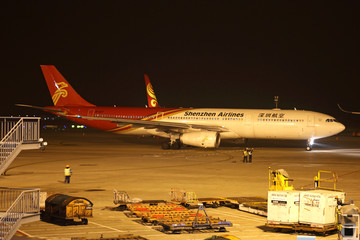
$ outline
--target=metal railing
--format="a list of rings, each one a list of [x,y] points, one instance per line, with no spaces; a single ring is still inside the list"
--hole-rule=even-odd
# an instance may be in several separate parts
[[[181,190],[176,188],[172,188],[170,192],[171,200],[172,201],[176,202],[189,203],[194,203],[198,202],[198,199],[195,192],[186,192],[186,191],[181,189]]]
[[[0,221],[0,240],[6,240],[10,238],[12,234],[20,225],[22,218],[27,214],[37,215],[40,214],[40,206],[39,202],[40,196],[40,189],[24,189],[4,188],[0,188],[0,211],[5,211],[5,213],[1,216]]]
[[[11,154],[20,144],[24,143],[28,143],[38,141],[40,138],[40,117],[0,117],[0,135],[1,139],[0,146],[0,169],[5,163],[7,159]]]
[[[22,131],[17,131],[17,133],[16,137],[26,142],[27,141],[37,141],[40,137],[40,118],[38,117],[0,117],[0,134],[1,142],[3,142],[7,136],[13,134],[13,131],[14,127],[20,124],[22,125]]]

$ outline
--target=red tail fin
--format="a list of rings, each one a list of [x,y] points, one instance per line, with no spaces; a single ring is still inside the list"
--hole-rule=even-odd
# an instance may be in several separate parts
[[[77,106],[95,106],[85,100],[77,93],[60,73],[53,65],[41,65],[41,68],[51,95],[53,100],[54,106],[72,106],[70,105]]]
[[[147,92],[148,106],[151,108],[161,107],[159,105],[153,89],[149,79],[148,75],[144,74],[145,80],[146,90]]]

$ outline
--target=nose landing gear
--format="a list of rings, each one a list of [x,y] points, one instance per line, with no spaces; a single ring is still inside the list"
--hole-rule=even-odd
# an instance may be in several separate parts
[[[312,138],[310,139],[308,139],[307,142],[306,151],[311,151],[312,150],[312,146],[314,143],[314,139]]]

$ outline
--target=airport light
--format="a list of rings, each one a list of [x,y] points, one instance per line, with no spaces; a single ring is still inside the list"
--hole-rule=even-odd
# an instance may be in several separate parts
[[[278,109],[279,96],[274,96],[275,108],[276,109]]]
[[[46,142],[41,142],[40,147],[41,150],[45,150],[45,147],[49,144]]]

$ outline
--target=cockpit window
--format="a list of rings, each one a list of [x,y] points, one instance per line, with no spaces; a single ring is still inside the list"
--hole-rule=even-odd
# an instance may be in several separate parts
[[[326,119],[326,122],[339,122],[335,119]]]

